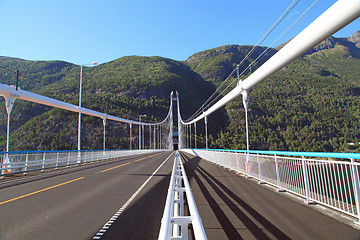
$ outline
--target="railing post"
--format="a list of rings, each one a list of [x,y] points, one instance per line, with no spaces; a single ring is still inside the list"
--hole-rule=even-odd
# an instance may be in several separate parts
[[[77,154],[78,154],[77,162],[75,163],[80,164],[81,162],[81,155],[82,155],[80,150],[79,149]]]
[[[236,171],[237,173],[241,173],[240,166],[240,162],[239,158],[241,158],[240,154],[236,152],[234,153],[236,157],[235,160],[236,158]]]
[[[44,168],[46,156],[44,155],[47,153],[44,152],[43,156],[42,169],[41,171],[44,171]]]
[[[259,184],[262,184],[261,172],[261,168],[260,161],[259,153],[257,153],[257,157],[258,167],[259,180]]]
[[[71,155],[69,150],[68,155],[68,162],[67,167],[69,167],[70,163],[70,155]]]
[[[248,167],[249,161],[249,154],[247,151],[246,156],[245,166],[246,174],[246,178],[250,177],[249,176],[249,171]]]
[[[58,168],[59,156],[60,152],[57,152],[57,156],[56,165],[56,169],[55,167],[56,171]]]
[[[277,157],[275,153],[275,164],[276,172],[277,180],[278,190],[279,192],[282,191],[281,188],[280,184],[281,184],[280,180],[280,176],[279,171]]]
[[[355,198],[355,202],[357,211],[357,215],[358,219],[357,223],[360,224],[360,194],[359,179],[359,175],[358,171],[357,166],[354,161],[354,159],[351,159],[351,168],[354,192]]]
[[[302,163],[303,173],[305,189],[306,197],[306,203],[309,204],[313,201],[310,200],[310,190],[309,179],[308,174],[307,167],[306,163],[305,158],[306,157],[302,156]]]
[[[180,209],[180,215],[183,216],[185,215],[184,206],[184,202],[185,204],[184,199],[184,192],[182,191],[179,192]]]
[[[28,153],[26,153],[25,167],[24,172],[25,170],[24,175],[27,175],[28,167]]]
[[[179,193],[178,189],[181,188],[181,174],[179,166],[178,160],[176,157],[175,159],[174,177],[175,181],[174,187],[175,192],[174,193],[173,216],[174,218],[178,218],[180,215],[180,210]],[[172,235],[175,237],[180,237],[180,225],[175,223],[174,225],[173,223],[173,230]]]
[[[81,163],[86,164],[87,163],[88,153],[89,152],[85,151],[81,154],[81,159],[80,166],[81,164]]]

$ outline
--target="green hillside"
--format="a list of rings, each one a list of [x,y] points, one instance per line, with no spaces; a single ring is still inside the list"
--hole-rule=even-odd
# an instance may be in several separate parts
[[[251,50],[253,46],[246,46],[230,45],[228,46],[224,46],[194,54],[187,59],[186,62],[194,71],[201,75],[204,79],[213,83],[216,85],[227,77],[236,66]],[[248,64],[256,59],[266,48],[264,47],[258,47],[245,61],[240,67],[240,72],[242,72]],[[253,66],[253,70],[254,70],[272,56],[277,51],[273,49],[269,49],[265,55]]]
[[[347,144],[360,142],[360,87],[359,75],[360,71],[359,49],[347,39],[337,39],[333,38],[333,42],[324,41],[306,55],[298,59],[260,84],[256,86],[250,94],[249,112],[250,132],[250,149],[305,151],[360,151],[359,144],[351,145]],[[230,103],[226,106],[228,121],[227,128],[212,138],[212,148],[246,149],[245,128],[245,117],[241,99]],[[328,44],[325,48],[318,46]]]
[[[313,49],[255,87],[249,95],[250,149],[304,151],[360,151],[359,145],[348,145],[360,141],[360,61],[360,31],[347,38],[329,38]],[[184,62],[158,57],[141,57],[133,56],[125,57],[94,67],[84,67],[83,78],[83,106],[92,109],[125,118],[134,119],[140,114],[147,114],[147,121],[164,119],[168,109],[170,92],[176,90],[180,93],[182,115],[185,120],[204,102],[245,56],[253,46],[228,45],[208,50],[192,55]],[[77,114],[17,100],[11,118],[11,137],[10,150],[76,149],[77,137]],[[4,57],[0,57],[0,82],[15,85],[16,73],[7,69],[20,69],[20,88],[78,105],[78,96],[80,67],[69,63],[56,61],[29,61]],[[218,148],[245,149],[245,116],[240,98],[232,102],[209,118],[210,148]],[[102,120],[84,115],[82,127],[82,149],[102,149]],[[127,125],[108,121],[107,130],[107,148],[129,148],[128,136],[129,130]],[[0,104],[0,148],[5,149],[6,121],[6,113],[3,100]],[[280,48],[272,49],[250,70],[255,71],[260,65],[277,52]],[[266,47],[259,47],[246,61],[241,70],[260,55]],[[198,123],[198,146],[203,148],[203,123]],[[137,136],[135,128],[132,136]]]
[[[177,90],[181,92],[182,107],[188,110],[183,112],[186,116],[195,111],[212,91],[214,88],[186,65],[180,62],[159,57],[142,57],[132,56],[115,60],[92,68],[86,67],[83,72],[83,91],[82,106],[116,116],[136,120],[138,115],[144,114],[148,116],[145,120],[150,121],[161,120],[167,116],[171,91]],[[11,150],[76,149],[77,143],[77,114],[74,113],[17,100],[11,116]],[[68,73],[54,81],[43,82],[43,84],[31,89],[29,82],[36,80],[36,75],[29,80],[27,75],[21,78],[21,86],[26,86],[27,90],[46,96],[78,105],[79,78],[80,68],[71,64]],[[84,149],[102,149],[102,120],[94,117],[84,116],[82,123],[82,145]],[[127,125],[108,121],[107,126],[107,148],[129,148],[128,138],[129,130]],[[51,78],[53,74],[46,71],[46,66],[42,69],[37,62],[17,60],[20,66],[23,62],[31,71],[39,71],[44,73],[43,78]],[[6,113],[4,103],[0,104],[3,117],[0,123],[2,133],[0,137],[2,148],[5,149],[6,119]],[[14,79],[9,78],[3,83],[14,83]],[[134,137],[138,129],[134,128]],[[2,66],[7,61],[1,61]],[[185,99],[192,99],[191,103]],[[55,70],[54,75],[59,75]],[[16,61],[12,59],[3,60]]]

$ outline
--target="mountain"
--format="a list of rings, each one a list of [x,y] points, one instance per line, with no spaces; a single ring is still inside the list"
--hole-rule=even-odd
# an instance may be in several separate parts
[[[360,47],[360,30],[358,31],[357,31],[349,37],[348,38],[349,41],[355,44],[356,44],[357,47]]]
[[[338,38],[330,37],[307,53],[279,71],[254,88],[250,95],[249,112],[250,134],[250,149],[305,151],[360,151],[359,145],[349,145],[348,143],[359,142],[360,138],[359,130],[360,104],[360,82],[358,77],[360,72],[359,46],[358,48],[359,31],[348,38]],[[227,128],[219,132],[212,142],[212,147],[219,148],[246,149],[245,130],[245,119],[241,99],[229,103],[226,107],[228,120]]]
[[[347,142],[360,142],[360,82],[358,78],[360,71],[360,31],[346,38],[329,38],[255,87],[250,93],[249,116],[251,149],[303,151],[360,151],[359,145],[348,145]],[[117,116],[135,120],[139,114],[147,114],[147,120],[159,120],[165,117],[168,109],[170,91],[177,90],[180,94],[182,114],[184,120],[198,109],[201,105],[226,78],[249,52],[253,46],[228,45],[196,53],[183,62],[159,57],[142,57],[134,56],[124,57],[92,68],[84,67],[83,78],[83,106]],[[76,149],[77,133],[77,114],[17,100],[11,116],[11,150]],[[70,63],[55,61],[30,61],[4,57],[0,57],[0,83],[15,84],[16,76],[14,69],[20,69],[20,88],[74,104],[78,103],[79,78],[80,68]],[[245,118],[241,98],[228,104],[214,115],[209,117],[210,147],[219,148],[245,149]],[[98,149],[102,147],[102,120],[84,115],[82,127],[83,149]],[[107,148],[128,148],[128,125],[107,121]],[[5,104],[0,102],[0,147],[5,148],[6,122]],[[282,46],[268,50],[264,56],[245,73],[245,77],[256,69],[278,51]],[[241,72],[267,48],[259,46],[240,67]],[[198,123],[198,146],[202,147],[204,143],[203,123]],[[135,137],[137,129],[133,129]]]
[[[224,80],[231,72],[236,66],[251,50],[254,46],[248,46],[228,45],[200,52],[193,55],[188,58],[186,62],[193,70],[202,76],[206,80],[216,84]],[[240,72],[242,72],[249,63],[255,60],[266,48],[264,47],[258,47],[246,60],[240,67]],[[270,58],[277,51],[274,49],[269,49],[260,60],[260,61],[252,67],[255,69],[260,65]]]
[[[83,79],[82,106],[98,111],[125,118],[136,120],[138,115],[147,114],[148,118],[142,118],[148,121],[161,120],[167,116],[171,91],[177,90],[181,92],[182,105],[184,109],[183,114],[188,115],[194,111],[214,90],[211,84],[205,81],[188,66],[181,62],[159,57],[143,57],[131,56],[122,58],[91,68],[84,68]],[[77,114],[74,113],[17,100],[11,116],[11,140],[10,145],[12,150],[63,149],[76,149],[77,144]],[[78,105],[79,75],[80,71],[79,66],[57,62],[35,62],[16,59],[2,58],[1,65],[14,68],[27,69],[20,79],[20,87],[39,94]],[[83,145],[84,149],[97,149],[102,148],[102,120],[88,116],[84,116],[82,125]],[[107,144],[109,148],[129,148],[127,125],[107,121]],[[1,112],[3,117],[0,123],[0,132],[6,134],[6,114],[4,103],[0,103]],[[13,72],[6,72],[3,83],[14,84],[16,79]],[[5,145],[5,134],[1,136],[3,150]],[[37,81],[41,82],[37,85],[31,85]],[[39,81],[40,75],[43,80]],[[54,67],[49,67],[52,63]]]
[[[360,55],[359,49],[360,47],[360,31],[356,31],[355,33],[348,37],[344,38],[338,38],[332,37],[332,36],[326,39],[310,50],[304,55],[307,55],[318,52],[322,50],[331,49],[335,48],[337,46],[343,46],[347,48],[352,56],[359,59]],[[277,50],[279,50],[289,42],[290,40],[286,42],[274,48]]]
[[[41,87],[57,81],[59,81],[71,73],[74,73],[75,69],[73,64],[61,61],[27,61],[22,59],[5,57],[0,57],[1,68],[0,75],[1,83],[6,84],[15,84],[16,80],[16,75],[15,71],[18,70],[20,71],[20,79],[24,76],[26,76],[26,80],[21,83],[21,88],[27,90]]]

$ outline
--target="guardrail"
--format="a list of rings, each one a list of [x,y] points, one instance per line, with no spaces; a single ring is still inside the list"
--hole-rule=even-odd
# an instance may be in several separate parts
[[[52,168],[66,167],[67,166],[105,160],[127,156],[147,153],[157,151],[163,151],[161,150],[156,150],[149,149],[145,150],[86,150],[78,151],[74,150],[66,151],[38,151],[16,152],[0,152],[0,162],[1,176],[18,173],[26,173],[30,171],[41,170]]]
[[[357,223],[360,223],[360,199],[359,176],[360,163],[353,160],[360,158],[360,154],[330,153],[303,153],[285,152],[257,151],[250,151],[248,152],[240,150],[218,150],[182,149],[180,150],[195,155],[218,165],[259,180],[259,183],[266,183],[275,186],[280,191],[287,191],[297,195],[303,197],[307,203],[315,202],[349,215],[358,219]],[[329,158],[326,160],[305,158],[304,154],[308,157]],[[341,161],[331,160],[334,158],[341,158]],[[301,157],[289,157],[289,155],[295,155]]]
[[[160,240],[179,239],[188,239],[188,225],[192,223],[195,239],[207,239],[192,193],[186,174],[185,170],[180,158],[178,150],[175,156],[167,197],[158,239]],[[185,216],[184,202],[184,193],[186,193],[186,198],[190,214],[190,216]]]

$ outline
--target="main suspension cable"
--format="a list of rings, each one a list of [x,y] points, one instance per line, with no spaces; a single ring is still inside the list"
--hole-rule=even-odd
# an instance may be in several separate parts
[[[227,87],[219,93],[219,89],[228,81],[238,68],[238,67],[244,63],[246,59],[248,59],[258,46],[263,43],[266,39],[275,29],[285,18],[294,8],[301,0],[294,0],[290,5],[277,20],[258,42],[247,54],[236,67],[221,84],[215,91],[202,105],[191,117],[186,120],[186,122],[191,121],[204,111],[205,109],[210,107],[212,103],[214,103],[217,99],[221,97],[226,90],[233,85],[237,78],[234,79],[231,83],[227,85]],[[318,0],[316,0],[307,10],[302,13],[302,15],[297,18],[278,38],[268,47],[253,61],[243,70],[239,77],[245,74],[255,63],[259,61],[272,46],[292,27],[303,15],[311,9]],[[220,93],[218,94],[214,99],[214,94]]]

